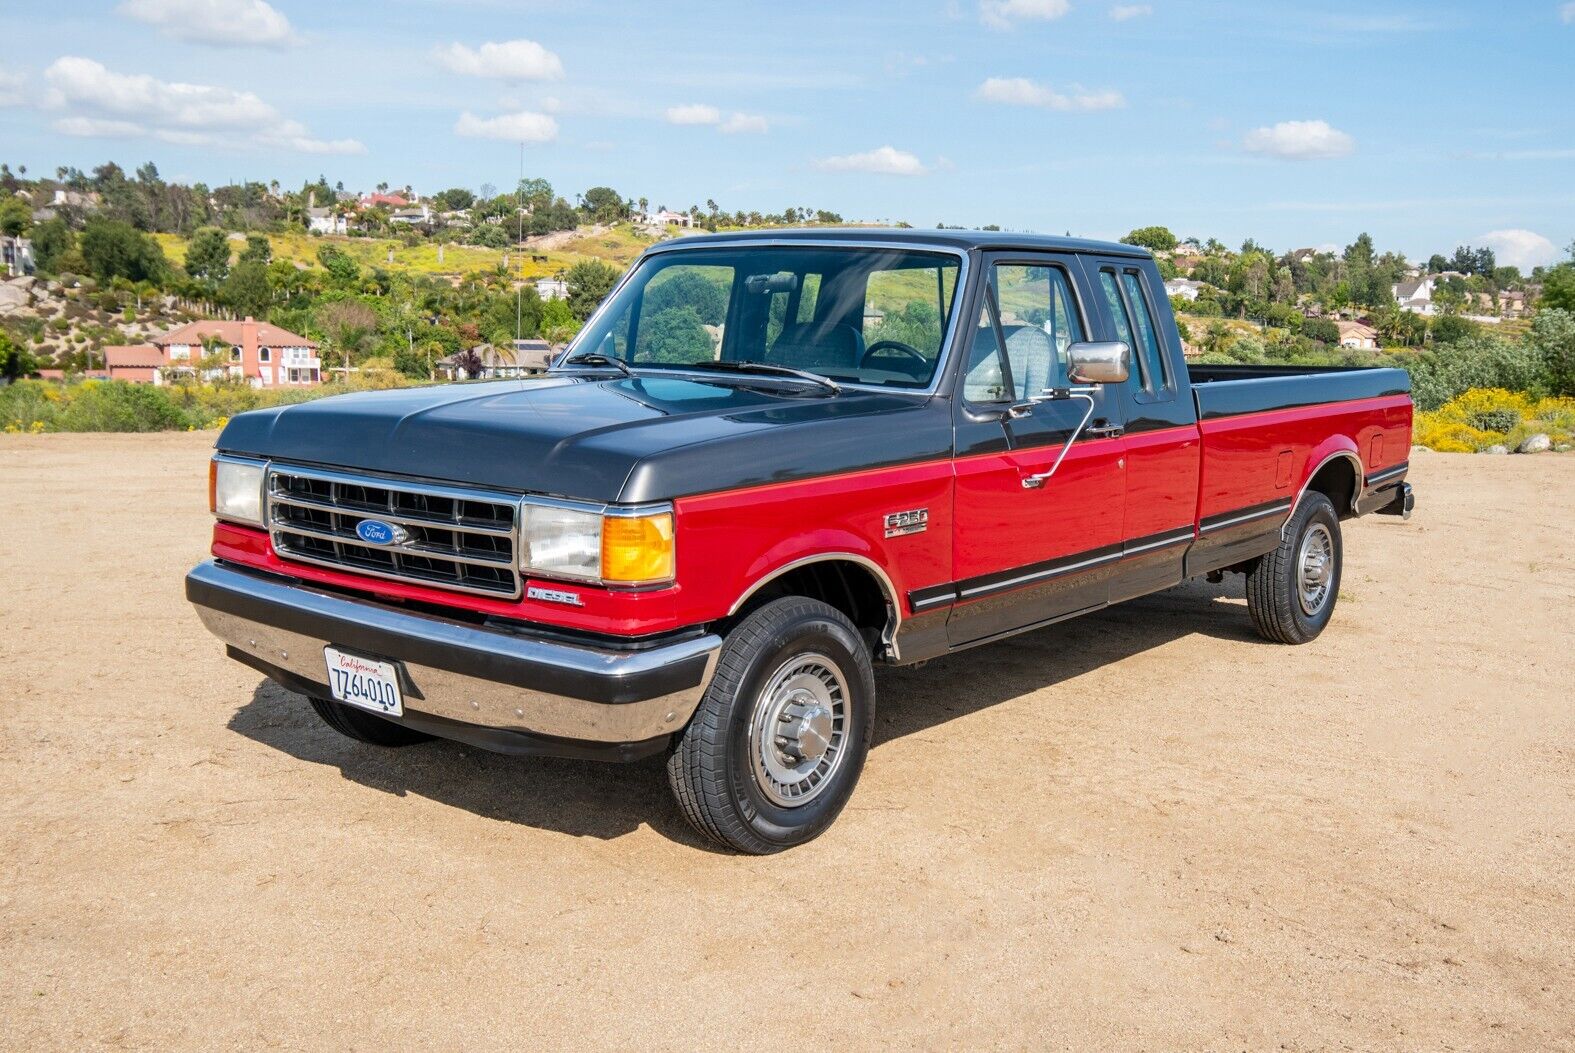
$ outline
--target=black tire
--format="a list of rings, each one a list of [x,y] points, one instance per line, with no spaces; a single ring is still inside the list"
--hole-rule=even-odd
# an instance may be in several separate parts
[[[1309,491],[1302,496],[1275,549],[1261,557],[1247,575],[1246,592],[1249,610],[1257,632],[1267,640],[1287,644],[1305,644],[1316,638],[1329,622],[1337,602],[1341,577],[1343,547],[1339,519],[1331,500],[1321,492]],[[1307,610],[1302,591],[1302,551],[1311,534],[1314,546],[1326,539],[1330,550],[1322,600],[1314,610]]]
[[[430,735],[333,700],[311,697],[309,701],[316,712],[331,728],[354,740],[386,747],[400,747],[431,740]]]
[[[829,827],[851,796],[869,749],[874,727],[875,684],[868,646],[854,626],[841,612],[824,603],[801,596],[771,601],[745,618],[726,638],[711,684],[668,759],[668,779],[681,812],[699,833],[725,847],[749,854],[768,854],[807,842]],[[842,699],[838,757],[804,803],[783,806],[761,783],[770,777],[756,774],[760,744],[753,724],[757,717],[764,724],[773,708],[766,691],[790,673],[797,662],[816,669],[820,658],[829,659],[840,675],[830,697]],[[773,691],[771,699],[785,697],[781,691]]]

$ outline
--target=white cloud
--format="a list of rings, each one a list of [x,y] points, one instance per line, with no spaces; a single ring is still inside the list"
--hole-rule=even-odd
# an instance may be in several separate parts
[[[1324,120],[1283,121],[1272,126],[1257,128],[1246,135],[1242,145],[1249,152],[1263,154],[1284,159],[1299,160],[1335,158],[1351,154],[1355,149],[1355,140],[1348,134],[1332,127]]]
[[[0,67],[0,106],[9,106],[20,105],[23,101],[23,90],[27,79],[21,74],[8,71],[4,67]]]
[[[1066,0],[980,0],[980,18],[986,25],[1002,29],[1011,27],[1015,23],[1027,21],[1049,21],[1061,18],[1071,10],[1071,4]]]
[[[1498,264],[1518,267],[1524,271],[1528,271],[1537,266],[1552,264],[1561,259],[1562,253],[1547,237],[1525,229],[1494,230],[1475,239],[1493,249]],[[1570,8],[1575,11],[1575,3]]]
[[[564,71],[560,57],[532,40],[517,39],[503,42],[485,42],[477,50],[456,42],[435,49],[434,55],[440,63],[453,72],[470,76],[507,80],[555,80],[563,77]]]
[[[714,126],[721,132],[727,134],[752,133],[765,133],[770,126],[765,116],[733,112],[724,119],[722,111],[713,105],[696,103],[669,107],[664,111],[664,119],[670,124],[692,126]]]
[[[454,128],[455,134],[466,137],[496,139],[514,142],[535,143],[545,143],[555,141],[558,133],[558,124],[554,118],[545,114],[526,111],[504,114],[489,118],[481,118],[467,111],[459,117]]]
[[[48,87],[44,107],[62,112],[54,127],[63,134],[85,136],[146,136],[177,144],[268,148],[320,154],[364,154],[365,146],[355,139],[324,140],[313,137],[302,123],[287,118],[255,94],[216,86],[163,81],[145,74],[122,74],[110,70],[95,60],[67,55],[55,61],[43,74]]]
[[[1563,23],[1568,24],[1575,24],[1575,2],[1567,2],[1562,5],[1560,9],[1560,17]]]
[[[1032,106],[1061,111],[1092,111],[1119,108],[1126,104],[1120,92],[1110,90],[1093,92],[1075,88],[1072,94],[1061,93],[1026,78],[1006,78],[992,77],[983,82],[975,92],[975,98],[984,101],[1008,105]]]
[[[1111,7],[1109,13],[1110,18],[1116,21],[1125,21],[1140,17],[1151,15],[1153,11],[1152,6],[1147,4],[1118,4]]]
[[[264,0],[126,0],[116,9],[124,16],[159,27],[166,35],[182,40],[221,46],[253,46],[280,47],[300,42],[287,18]]]
[[[833,171],[855,171],[871,173],[911,176],[924,175],[929,169],[913,154],[885,145],[871,151],[825,158],[817,163],[821,169]]]
[[[704,104],[691,104],[669,107],[665,112],[665,118],[668,123],[679,125],[715,125],[721,121],[721,113],[717,107]]]
[[[719,130],[726,134],[751,133],[763,133],[767,131],[769,126],[767,119],[763,116],[734,112],[720,126]]]

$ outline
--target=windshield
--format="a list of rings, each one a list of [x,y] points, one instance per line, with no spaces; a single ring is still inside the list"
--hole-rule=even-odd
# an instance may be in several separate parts
[[[641,367],[705,367],[712,362],[755,363],[813,372],[837,381],[907,388],[925,388],[934,376],[948,328],[961,262],[951,254],[876,247],[739,246],[657,253],[647,258],[573,345],[573,354],[600,354]]]

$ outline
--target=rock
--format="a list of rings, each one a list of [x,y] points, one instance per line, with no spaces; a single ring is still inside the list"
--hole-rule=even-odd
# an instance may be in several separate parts
[[[0,307],[7,306],[14,309],[28,304],[30,299],[29,292],[25,288],[6,283],[8,284],[0,284]]]
[[[1489,455],[1506,455],[1510,452],[1507,447],[1503,445],[1493,445],[1481,451],[1481,453]]]
[[[1550,437],[1544,433],[1538,433],[1528,437],[1520,443],[1517,449],[1517,453],[1527,454],[1551,451],[1552,445]]]
[[[6,284],[26,290],[31,289],[36,282],[36,278],[30,275],[21,275],[9,279]]]

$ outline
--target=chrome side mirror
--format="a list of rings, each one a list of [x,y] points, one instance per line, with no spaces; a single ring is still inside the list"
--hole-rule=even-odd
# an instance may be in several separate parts
[[[1069,381],[1075,384],[1123,384],[1129,377],[1131,352],[1129,345],[1122,341],[1099,341],[1095,342],[1074,342],[1067,347]]]

